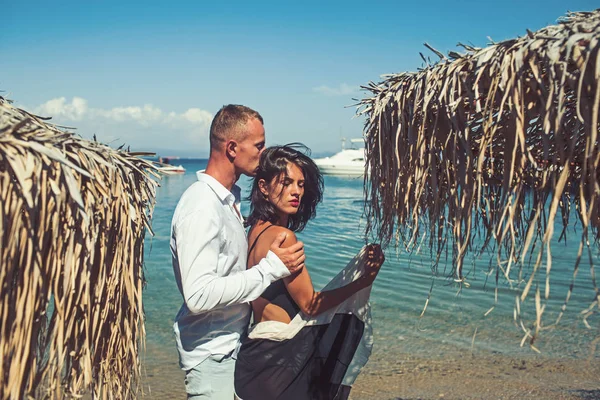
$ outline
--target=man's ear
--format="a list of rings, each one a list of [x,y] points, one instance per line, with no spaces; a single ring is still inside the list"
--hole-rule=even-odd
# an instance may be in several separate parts
[[[225,150],[227,155],[230,159],[234,159],[237,153],[237,149],[238,145],[236,141],[234,140],[228,140],[225,145]]]

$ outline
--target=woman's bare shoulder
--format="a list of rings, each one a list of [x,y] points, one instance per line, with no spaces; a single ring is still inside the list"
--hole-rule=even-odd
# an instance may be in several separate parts
[[[282,233],[286,233],[286,238],[282,244],[282,247],[287,247],[294,244],[298,241],[296,236],[294,232],[291,230],[285,227],[279,226],[275,226],[272,228],[271,237],[273,241],[276,236],[277,236]]]
[[[286,238],[282,244],[282,247],[287,247],[297,242],[297,237],[293,231],[285,227],[276,225],[272,225],[267,228],[262,228],[258,227],[254,228],[254,232],[251,232],[251,236],[255,236],[260,232],[264,230],[264,234],[263,234],[258,238],[258,242],[271,244],[279,234],[284,233],[286,236]]]

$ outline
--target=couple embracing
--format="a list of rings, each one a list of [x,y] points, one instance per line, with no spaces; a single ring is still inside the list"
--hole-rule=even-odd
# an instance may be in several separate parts
[[[305,261],[304,246],[295,236],[315,216],[317,204],[322,200],[323,180],[315,163],[295,146],[265,147],[265,132],[261,115],[246,106],[227,105],[216,114],[210,128],[210,157],[206,169],[181,197],[174,214],[171,230],[171,249],[175,278],[184,301],[176,317],[174,327],[181,368],[186,371],[185,385],[188,399],[234,399],[234,393],[241,399],[347,399],[352,382],[370,355],[371,337],[366,334],[365,320],[369,318],[368,298],[371,286],[385,258],[378,245],[367,245],[320,293],[314,290]],[[250,214],[245,222],[240,211],[240,188],[234,184],[242,174],[255,177],[252,187]]]

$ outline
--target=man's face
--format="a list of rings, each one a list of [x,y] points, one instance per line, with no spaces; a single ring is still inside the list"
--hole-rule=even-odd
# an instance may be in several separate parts
[[[246,125],[246,138],[238,142],[238,148],[234,163],[236,168],[239,173],[249,176],[255,176],[259,163],[261,153],[265,150],[265,132],[264,127],[259,120],[253,118],[248,121]]]

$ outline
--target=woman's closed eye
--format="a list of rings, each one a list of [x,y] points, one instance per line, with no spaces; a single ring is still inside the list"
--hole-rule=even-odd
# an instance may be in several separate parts
[[[285,187],[289,186],[293,181],[291,179],[287,178],[283,180],[282,185]]]
[[[286,187],[290,185],[294,182],[292,179],[285,179],[282,183],[283,186]],[[298,186],[299,188],[303,188],[304,186],[305,185],[303,179],[302,181],[298,181]]]

